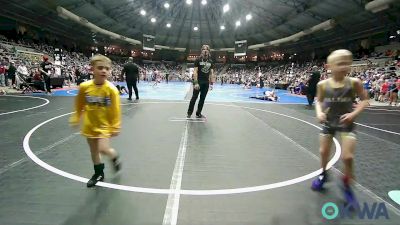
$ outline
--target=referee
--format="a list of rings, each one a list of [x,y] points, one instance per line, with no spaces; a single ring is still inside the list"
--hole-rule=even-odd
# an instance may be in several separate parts
[[[311,75],[308,81],[307,95],[308,105],[307,107],[310,108],[312,107],[316,93],[317,89],[317,85],[320,80],[320,76],[321,76],[317,66],[313,66],[313,70]]]
[[[201,113],[203,108],[204,102],[207,95],[209,89],[213,90],[213,83],[215,82],[214,71],[213,73],[214,64],[211,59],[210,48],[208,45],[203,45],[201,49],[201,54],[199,58],[195,62],[193,76],[193,93],[187,112],[187,118],[190,118],[193,112],[196,101],[200,93],[200,98],[197,109],[196,114],[196,118],[205,118],[205,116]]]
[[[128,61],[123,67],[121,74],[121,75],[123,78],[125,74],[125,78],[127,85],[129,97],[128,100],[132,101],[132,88],[134,89],[136,100],[139,100],[139,95],[137,85],[137,83],[139,79],[139,68],[137,64],[133,63],[133,58],[131,57],[129,57]]]

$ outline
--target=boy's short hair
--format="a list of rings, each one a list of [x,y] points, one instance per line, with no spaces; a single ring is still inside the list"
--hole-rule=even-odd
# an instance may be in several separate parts
[[[327,58],[327,63],[330,64],[339,57],[350,57],[352,61],[353,57],[353,55],[349,50],[345,49],[338,49],[340,50],[336,50],[331,53]]]
[[[93,66],[95,66],[97,62],[103,62],[110,65],[111,66],[112,61],[107,57],[103,55],[99,54],[98,54],[94,56],[93,56],[90,61],[90,65]]]

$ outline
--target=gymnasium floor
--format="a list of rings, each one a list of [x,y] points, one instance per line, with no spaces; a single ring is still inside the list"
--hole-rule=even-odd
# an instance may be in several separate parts
[[[142,92],[140,102],[131,103],[123,99],[123,125],[121,135],[113,139],[112,144],[122,155],[123,169],[120,174],[113,174],[106,159],[106,180],[94,189],[87,189],[85,183],[93,172],[89,151],[85,139],[67,125],[73,102],[73,97],[58,96],[57,92],[52,96],[0,96],[1,153],[0,158],[0,224],[192,224],[283,224],[397,224],[400,219],[400,205],[388,197],[388,192],[400,189],[399,179],[400,119],[400,108],[374,107],[368,108],[358,119],[358,141],[355,166],[357,181],[354,188],[358,201],[371,207],[375,203],[384,203],[388,213],[388,219],[383,216],[374,219],[360,218],[356,215],[330,220],[323,218],[321,208],[327,202],[341,204],[342,196],[339,186],[341,163],[338,149],[332,148],[331,164],[336,165],[331,170],[332,178],[325,192],[317,193],[310,190],[310,182],[319,172],[318,134],[320,126],[316,123],[314,110],[304,108],[305,99],[298,97],[288,104],[279,104],[245,101],[247,95],[262,92],[258,90],[247,91],[229,85],[222,87],[218,86],[209,95],[203,111],[207,117],[207,121],[188,121],[184,118],[190,95],[190,84],[161,84],[151,93],[150,84],[141,84],[138,89]],[[168,88],[175,90],[165,97]],[[279,96],[291,96],[285,92],[280,92]]]

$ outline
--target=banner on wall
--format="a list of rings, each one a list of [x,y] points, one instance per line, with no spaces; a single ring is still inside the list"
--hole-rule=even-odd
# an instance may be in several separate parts
[[[245,56],[247,51],[247,40],[242,40],[240,41],[235,41],[235,49],[234,56]]]
[[[155,43],[154,41],[155,37],[151,35],[149,35],[143,34],[143,50],[155,51]]]

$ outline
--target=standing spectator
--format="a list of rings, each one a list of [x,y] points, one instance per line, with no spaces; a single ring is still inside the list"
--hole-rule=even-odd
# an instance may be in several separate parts
[[[9,65],[8,72],[8,79],[11,79],[12,88],[16,88],[16,82],[15,84],[16,78],[16,70],[17,70],[15,66],[14,67],[14,62],[11,61]]]
[[[6,72],[6,68],[3,61],[0,61],[0,86],[2,87],[6,86],[6,78],[5,76]]]
[[[389,95],[390,95],[389,98],[390,99],[389,106],[391,106],[394,101],[394,103],[395,107],[397,104],[398,91],[400,86],[399,80],[396,81],[395,78],[390,86]]]
[[[384,102],[387,100],[387,94],[389,90],[389,83],[387,79],[386,79],[382,86],[381,87],[380,94],[381,92],[380,98],[379,96],[379,101]]]
[[[46,90],[48,94],[51,94],[51,84],[50,71],[52,68],[52,63],[51,63],[47,60],[49,59],[48,56],[43,56],[43,61],[40,65],[40,71],[42,75],[46,85]]]

